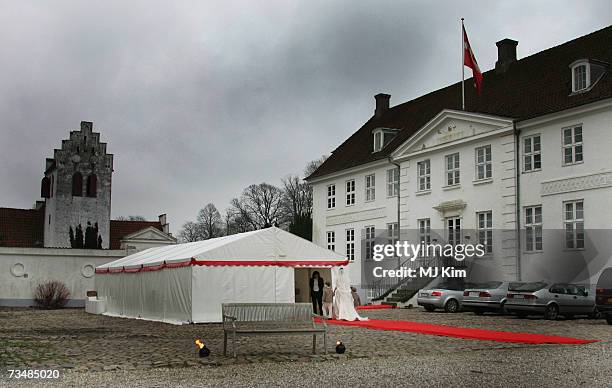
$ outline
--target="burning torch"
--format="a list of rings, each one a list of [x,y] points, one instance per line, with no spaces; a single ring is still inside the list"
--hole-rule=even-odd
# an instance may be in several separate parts
[[[199,356],[202,357],[207,357],[210,355],[210,351],[200,339],[196,339],[195,342],[199,349]]]

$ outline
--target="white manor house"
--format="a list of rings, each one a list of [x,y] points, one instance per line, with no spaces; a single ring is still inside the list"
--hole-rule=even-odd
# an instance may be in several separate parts
[[[488,253],[472,262],[468,276],[496,280],[532,280],[569,281],[593,284],[604,267],[611,266],[612,205],[612,26],[519,60],[516,55],[517,41],[506,39],[497,42],[498,56],[495,69],[485,72],[481,95],[472,86],[472,79],[466,80],[465,111],[461,106],[461,82],[393,107],[388,94],[377,94],[374,114],[364,125],[332,152],[331,156],[308,179],[314,189],[313,242],[349,256],[351,277],[361,293],[371,298],[377,296],[362,280],[363,263],[371,259],[371,243],[383,234],[391,241],[415,231],[421,241],[439,240],[449,243],[472,240],[483,244]],[[400,284],[389,284],[390,290]]]

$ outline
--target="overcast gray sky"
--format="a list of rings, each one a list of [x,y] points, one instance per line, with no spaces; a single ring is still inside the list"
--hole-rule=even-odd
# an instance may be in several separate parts
[[[496,41],[507,37],[519,40],[518,53],[520,58],[609,25],[612,17],[608,1],[464,1],[460,2],[418,1],[183,1],[0,1],[0,206],[30,208],[38,198],[45,160],[82,120],[91,121],[115,157],[112,216],[139,214],[153,219],[160,213],[167,212],[173,233],[207,203],[214,202],[221,212],[247,185],[264,181],[278,185],[285,174],[300,173],[307,162],[331,151],[373,114],[375,93],[390,93],[392,106],[460,80],[461,40],[459,18],[465,17],[468,34],[482,71],[491,69],[496,61]]]

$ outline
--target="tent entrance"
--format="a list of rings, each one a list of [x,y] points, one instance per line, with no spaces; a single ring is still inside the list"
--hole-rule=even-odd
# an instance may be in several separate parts
[[[330,268],[295,268],[295,273],[294,277],[295,281],[295,302],[300,303],[311,303],[310,291],[309,286],[309,280],[314,272],[314,271],[318,271],[323,280],[331,282],[332,281]]]

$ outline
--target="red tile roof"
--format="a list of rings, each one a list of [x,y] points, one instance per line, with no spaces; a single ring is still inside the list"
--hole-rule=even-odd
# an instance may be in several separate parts
[[[38,210],[28,209],[0,208],[0,246],[11,247],[43,247],[44,241],[44,207]],[[163,232],[163,227],[159,221],[124,221],[110,220],[110,249],[121,249],[121,239],[128,235],[152,226]]]
[[[34,209],[24,209],[0,208],[0,246],[11,247],[42,247],[44,243],[44,206],[38,210]]]
[[[110,220],[110,249],[121,249],[121,239],[126,236],[133,233],[152,226],[163,232],[163,227],[159,221],[130,221]]]
[[[484,73],[482,92],[480,96],[476,93],[472,79],[465,80],[466,111],[488,114],[523,120],[583,105],[612,97],[612,66],[608,66],[604,75],[590,91],[571,95],[571,73],[569,65],[579,59],[598,60],[612,64],[612,25],[603,29],[535,54],[512,63],[505,73],[497,73],[494,69]],[[390,153],[407,140],[419,129],[440,112],[445,109],[461,110],[461,84],[460,82],[388,109],[380,118],[372,117],[356,132],[333,151],[331,155],[309,178],[315,178],[370,162],[387,158]],[[372,130],[380,127],[396,128],[401,130],[390,143],[379,152],[373,153],[373,139]]]

